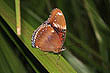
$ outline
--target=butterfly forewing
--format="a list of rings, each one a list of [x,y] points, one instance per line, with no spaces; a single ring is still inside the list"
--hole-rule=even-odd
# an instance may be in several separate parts
[[[61,10],[56,8],[57,9],[53,9],[51,13],[50,18],[48,19],[53,26],[60,29],[66,29],[66,23],[65,18]]]

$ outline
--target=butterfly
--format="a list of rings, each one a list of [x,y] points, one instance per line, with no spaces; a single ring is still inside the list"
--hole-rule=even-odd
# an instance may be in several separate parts
[[[57,53],[59,53],[65,50],[66,49],[62,48],[66,37],[66,23],[65,18],[61,10],[57,8],[56,8],[52,10],[50,16],[49,14],[49,18],[37,28],[34,32],[32,36],[32,47],[37,48],[38,48],[43,51]]]

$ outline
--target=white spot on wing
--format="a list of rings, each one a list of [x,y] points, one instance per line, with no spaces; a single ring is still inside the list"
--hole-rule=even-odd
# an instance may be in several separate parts
[[[66,25],[65,27],[62,29],[66,29]]]
[[[56,25],[53,21],[54,26],[57,27],[58,27],[57,24]]]
[[[57,11],[57,15],[64,15],[62,13],[58,12]]]
[[[54,32],[54,30],[51,30],[51,32]]]
[[[36,48],[39,48],[37,45]]]

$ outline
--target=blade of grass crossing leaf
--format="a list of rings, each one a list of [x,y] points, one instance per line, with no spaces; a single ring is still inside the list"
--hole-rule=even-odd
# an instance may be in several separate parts
[[[15,0],[15,4],[16,8],[15,7],[16,11],[16,19],[17,31],[17,35],[20,36],[21,34],[21,17],[20,4],[20,0]]]

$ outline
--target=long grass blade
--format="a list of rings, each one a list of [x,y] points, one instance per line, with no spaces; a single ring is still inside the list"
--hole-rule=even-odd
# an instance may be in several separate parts
[[[21,34],[21,15],[20,4],[20,0],[15,0],[15,4],[16,8],[15,6],[16,12],[16,21],[17,31],[17,35],[20,36]]]

